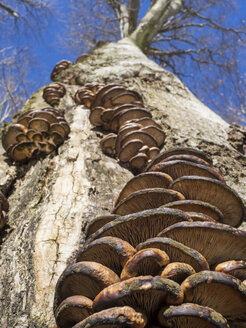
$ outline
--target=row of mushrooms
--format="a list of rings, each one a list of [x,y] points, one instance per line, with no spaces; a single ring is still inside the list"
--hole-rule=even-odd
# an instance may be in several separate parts
[[[127,162],[136,175],[128,182],[117,197],[111,214],[98,217],[88,224],[86,242],[79,250],[73,262],[68,265],[57,282],[54,300],[54,312],[58,328],[123,327],[139,328],[144,327],[201,327],[208,328],[215,327],[232,328],[246,327],[246,232],[238,228],[245,218],[245,208],[239,195],[226,184],[220,172],[213,167],[212,161],[203,151],[181,147],[158,152],[165,139],[164,133],[147,110],[143,108],[141,97],[135,92],[118,85],[89,84],[78,90],[75,96],[77,104],[83,104],[90,108],[90,120],[93,125],[100,126],[110,133],[100,142],[104,153],[117,158],[122,162]],[[153,134],[148,132],[161,129],[162,142],[158,143]],[[121,151],[133,143],[129,156],[122,160]],[[150,143],[141,137],[146,132],[156,143]],[[140,165],[135,165],[133,158],[146,158]],[[150,122],[150,125],[142,125],[141,120]],[[157,148],[155,152],[151,152],[151,148]]]
[[[91,123],[96,127],[100,127],[109,132],[102,139],[100,143],[103,152],[108,155],[118,158],[120,162],[128,164],[132,171],[136,174],[142,172],[150,161],[159,153],[160,149],[164,143],[166,136],[160,125],[153,119],[150,111],[144,108],[143,102],[141,97],[135,90],[128,90],[125,86],[114,84],[104,85],[96,83],[90,83],[79,89],[75,95],[75,100],[77,104],[82,104],[90,108],[90,113],[89,118]]]

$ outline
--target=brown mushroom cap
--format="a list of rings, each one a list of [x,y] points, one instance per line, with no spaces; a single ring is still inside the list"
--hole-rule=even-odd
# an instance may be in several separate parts
[[[246,286],[239,280],[229,275],[220,272],[210,271],[203,271],[187,277],[181,286],[184,293],[185,302],[191,302],[210,307],[219,312],[228,319],[232,320],[237,319],[246,320]]]
[[[67,60],[62,60],[56,64],[51,73],[50,79],[53,81],[54,81],[59,73],[69,67],[72,62]]]
[[[140,309],[141,312],[146,313],[148,319],[151,323],[151,319],[162,306],[172,304],[181,304],[183,300],[183,294],[179,284],[171,280],[163,278],[158,276],[154,277],[150,276],[139,276],[112,285],[107,287],[103,290],[95,297],[93,305],[93,310],[98,311],[115,306],[121,306],[128,305],[136,309]]]
[[[180,262],[174,262],[167,264],[167,265],[163,270],[161,274],[162,277],[170,279],[175,281],[180,284],[189,276],[196,273],[196,272],[192,266],[186,263]]]
[[[97,126],[102,126],[103,124],[103,122],[101,118],[101,115],[104,109],[102,108],[104,107],[94,107],[90,112],[89,119],[91,124]]]
[[[149,158],[148,157],[145,153],[140,153],[139,151],[139,153],[132,157],[129,162],[130,167],[133,173],[136,174],[143,172],[147,164]]]
[[[102,98],[106,92],[107,92],[111,89],[117,87],[123,87],[123,86],[115,84],[107,84],[99,89],[94,98],[91,105],[91,109],[93,109],[98,106],[102,106]]]
[[[200,158],[205,161],[211,166],[212,166],[212,161],[208,156],[207,154],[202,151],[195,149],[187,147],[176,147],[178,148],[174,148],[166,150],[161,153],[155,157],[151,163],[150,163],[146,169],[147,172],[153,165],[154,165],[160,162],[170,156],[177,155],[191,155]]]
[[[141,125],[139,125],[130,123],[128,124],[123,125],[123,127],[119,130],[116,141],[116,146],[115,146],[117,154],[120,150],[122,146],[121,147],[121,142],[124,137],[130,132],[136,131],[140,129],[141,129]]]
[[[215,267],[215,271],[222,272],[230,274],[235,277],[241,280],[242,281],[246,279],[246,261],[240,260],[231,260],[229,261],[223,262],[219,264]]]
[[[92,308],[93,301],[88,298],[83,296],[76,295],[67,298],[63,301],[61,303],[57,309],[56,308],[55,314],[56,322],[58,326],[58,328],[69,328],[73,326],[77,323],[83,320],[93,313]]]
[[[147,110],[146,109],[133,107],[122,111],[119,113],[115,113],[111,121],[110,127],[111,131],[115,132],[117,133],[120,126],[124,125],[127,121],[131,121],[131,120],[140,118],[145,117],[151,118],[152,117],[151,113]]]
[[[91,261],[95,262],[100,263],[117,273],[119,275],[120,275],[122,268],[129,258],[131,258],[137,251],[127,242],[119,238],[108,236],[106,237],[103,237],[95,240],[90,243],[85,245],[79,252],[76,257],[76,262],[87,261]]]
[[[2,138],[2,144],[4,149],[6,150],[11,146],[17,143],[16,137],[20,134],[25,134],[27,130],[23,125],[19,124],[12,124],[4,134]]]
[[[49,133],[52,134],[54,132],[59,133],[59,135],[61,135],[63,139],[65,139],[67,135],[67,134],[64,128],[61,124],[57,123],[52,123],[50,126]]]
[[[144,127],[150,126],[154,126],[160,129],[162,129],[161,125],[160,125],[152,118],[146,117],[142,117],[144,118],[135,119],[131,120],[132,123],[139,124],[143,126]]]
[[[205,177],[190,176],[188,177],[184,176],[174,181],[169,187],[180,192],[184,195],[186,199],[192,199],[204,201],[209,203],[219,208],[223,214],[223,223],[232,225],[233,226],[239,226],[245,218],[245,208],[239,195],[233,190],[231,188],[220,181],[213,179]]]
[[[181,328],[185,327],[194,328],[231,328],[228,324],[226,319],[219,313],[209,307],[203,306],[197,304],[189,303],[185,303],[177,306],[171,306],[160,311],[158,316],[158,320],[162,326],[166,327]]]
[[[205,222],[203,221],[213,222],[217,222],[216,220],[211,217],[207,215],[202,213],[192,212],[186,212],[186,214],[190,216],[190,218],[194,221],[201,221]]]
[[[121,280],[125,280],[136,276],[143,275],[150,275],[155,276],[159,274],[164,266],[166,266],[169,262],[169,258],[167,254],[159,249],[153,248],[144,249],[139,251],[128,260],[124,266],[120,276]]]
[[[121,148],[129,141],[137,139],[142,141],[144,145],[146,145],[150,147],[156,147],[157,145],[157,143],[155,139],[149,134],[140,130],[135,130],[137,131],[132,131],[126,134],[121,140],[120,144],[120,148]]]
[[[174,180],[179,178],[183,176],[202,176],[214,179],[217,179],[221,181],[224,181],[223,177],[214,169],[208,166],[203,165],[194,163],[189,161],[179,160],[172,160],[174,161],[162,162],[161,162],[152,166],[148,171],[161,172],[169,174]]]
[[[16,145],[11,149],[10,156],[14,161],[25,161],[35,156],[33,155],[36,154],[37,150],[37,149],[36,145],[32,142],[24,142]]]
[[[152,247],[160,249],[166,252],[170,258],[170,262],[184,262],[191,265],[197,272],[204,270],[208,270],[209,268],[207,261],[203,255],[197,251],[177,241],[170,238],[158,237],[150,238],[136,246],[137,251],[138,250],[144,249]]]
[[[95,313],[86,319],[72,327],[75,328],[83,328],[104,327],[102,326],[111,327],[119,327],[142,328],[146,327],[147,319],[145,315],[141,313],[137,312],[129,306],[125,306],[123,307],[115,307],[111,308]]]
[[[148,188],[143,190],[137,191],[131,194],[126,198],[121,201],[113,210],[112,213],[120,215],[124,215],[141,211],[147,209],[156,208],[172,201],[185,199],[183,195],[180,193],[170,189],[160,188]]]
[[[150,188],[168,188],[170,184],[171,184],[173,180],[172,179],[168,174],[156,172],[151,172],[149,173],[143,173],[136,176],[129,180],[125,186],[121,191],[115,202],[115,206],[124,199],[126,198],[134,192],[140,190],[142,190]]]
[[[100,216],[95,218],[95,219],[90,222],[89,223],[87,228],[86,237],[87,239],[91,234],[95,233],[95,232],[106,224],[110,222],[119,217],[118,215],[109,214],[109,215]]]
[[[104,288],[119,281],[119,278],[116,273],[101,264],[94,262],[78,262],[67,267],[58,280],[56,287],[55,293],[54,304],[54,312],[61,302],[68,297],[75,295],[81,295],[92,299]]]
[[[134,247],[149,238],[155,237],[161,230],[175,222],[186,221],[190,220],[187,215],[183,212],[178,210],[174,210],[166,208],[158,208],[156,209],[146,210],[144,211],[120,217],[110,222],[93,234],[91,236],[88,240],[88,242],[104,236],[114,236],[122,239],[130,243]]]
[[[177,201],[166,204],[165,203],[165,207],[173,208],[181,210],[187,212],[195,212],[202,213],[211,217],[220,223],[223,219],[223,215],[221,211],[215,206],[214,206],[209,203],[197,200],[180,200],[182,201]]]
[[[161,147],[163,144],[166,138],[166,136],[165,132],[161,129],[157,127],[152,125],[153,126],[148,126],[141,129],[144,132],[146,132],[153,137],[156,141],[158,147]]]
[[[151,160],[156,156],[159,154],[160,150],[158,147],[152,147],[148,150],[147,154],[150,160]]]
[[[160,163],[162,163],[170,161],[182,160],[191,162],[202,165],[208,166],[209,164],[208,162],[203,159],[193,155],[185,154],[179,154],[177,155],[172,155],[162,159]]]
[[[158,234],[159,237],[166,237],[174,239],[200,252],[206,259],[210,265],[214,265],[223,261],[231,260],[235,259],[246,260],[246,232],[232,227],[231,226],[217,223],[207,222],[184,222],[186,223],[181,222],[168,227]]]
[[[108,100],[109,101],[104,102],[103,106],[106,108],[118,106],[122,104],[127,104],[134,103],[137,101],[141,101],[141,98],[139,94],[135,91],[129,90],[124,90],[126,91],[122,92]]]
[[[126,143],[121,149],[118,155],[119,160],[124,163],[128,162],[129,160],[137,154],[139,149],[143,146],[143,142],[137,138]]]
[[[111,134],[108,134],[101,139],[100,144],[101,147],[104,154],[111,155],[111,156],[115,155],[116,151],[115,150],[115,144],[117,135],[113,133],[109,133]]]
[[[34,118],[28,122],[28,128],[36,131],[41,132],[43,131],[48,132],[50,126],[49,122],[45,119],[41,118]]]

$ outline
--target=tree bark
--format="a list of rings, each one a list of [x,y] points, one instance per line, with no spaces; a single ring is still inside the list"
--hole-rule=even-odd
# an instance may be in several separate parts
[[[76,106],[73,96],[78,88],[86,83],[94,81],[106,83],[121,83],[138,91],[143,97],[145,105],[152,113],[155,120],[161,124],[167,135],[165,149],[176,146],[189,146],[203,150],[212,156],[215,166],[221,170],[227,183],[246,201],[246,186],[245,157],[242,153],[244,139],[246,134],[244,129],[236,126],[231,127],[196,98],[180,80],[151,61],[128,39],[124,39],[115,44],[109,44],[96,49],[82,62],[73,65],[60,75],[58,81],[63,82],[72,76],[76,84],[66,85],[67,93],[58,107],[65,109],[67,119],[71,128],[69,139],[54,153],[43,159],[34,160],[28,164],[15,166],[1,156],[0,167],[0,182],[3,190],[8,197],[10,206],[8,225],[1,235],[0,266],[0,327],[37,328],[54,327],[54,322],[52,306],[55,285],[58,277],[72,258],[79,246],[83,242],[87,223],[96,216],[108,213],[112,210],[114,201],[120,191],[133,174],[115,160],[102,154],[99,145],[103,132],[99,129],[93,128],[89,122],[89,110],[82,106]],[[42,90],[39,90],[26,104],[23,110],[48,107],[42,98]]]

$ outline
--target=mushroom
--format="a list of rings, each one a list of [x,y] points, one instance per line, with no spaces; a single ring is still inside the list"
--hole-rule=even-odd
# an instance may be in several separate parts
[[[221,181],[224,181],[222,176],[214,169],[208,166],[194,163],[190,161],[178,160],[172,160],[174,161],[160,162],[152,166],[148,171],[159,172],[163,172],[169,174],[174,180],[183,176],[202,176],[214,179],[217,179]]]
[[[176,161],[180,160],[183,161],[187,161],[202,165],[209,166],[209,164],[210,163],[205,160],[196,156],[187,154],[180,154],[176,155],[172,155],[162,159],[159,163],[164,163],[170,161]],[[210,164],[211,167],[213,165],[211,164]]]
[[[246,231],[234,228],[228,225],[210,222],[180,222],[168,227],[159,233],[158,237],[166,237],[174,239],[200,252],[206,259],[211,266],[221,262],[229,260],[246,260]]]
[[[178,148],[174,148],[166,150],[161,153],[155,157],[151,163],[150,163],[146,169],[147,172],[153,165],[157,164],[168,157],[175,155],[188,155],[195,156],[205,161],[208,165],[212,166],[212,161],[209,156],[205,153],[199,150],[193,148],[185,147],[176,147]]]
[[[150,325],[157,312],[162,306],[172,304],[181,304],[183,300],[183,293],[179,284],[171,280],[157,276],[156,277],[148,276],[139,276],[116,283],[103,289],[95,298],[93,304],[93,309],[95,312],[114,306],[123,306],[128,305],[146,314]]]
[[[170,238],[160,237],[154,237],[156,238],[151,238],[137,245],[136,249],[139,250],[148,248],[152,248],[152,247],[160,249],[166,252],[170,258],[170,262],[183,262],[189,264],[198,272],[204,270],[209,270],[209,265],[207,261],[203,255],[194,249],[187,246],[177,241]]]
[[[98,238],[105,236],[114,236],[122,239],[128,242],[134,247],[140,243],[145,241],[146,239],[154,237],[161,231],[166,227],[176,222],[184,221],[188,221],[191,219],[183,212],[178,210],[174,210],[166,208],[157,208],[143,211],[136,213],[127,215],[116,219],[110,222],[105,225],[89,237],[88,242],[90,242]]]
[[[102,108],[104,107],[96,106],[98,107],[94,107],[90,112],[89,119],[91,124],[95,126],[102,126],[103,124],[103,122],[101,118],[101,115],[104,109]]]
[[[97,93],[96,93],[91,105],[91,109],[94,109],[95,107],[102,106],[102,98],[106,92],[113,88],[118,87],[122,87],[122,86],[115,84],[107,84],[100,88]]]
[[[146,189],[134,192],[124,199],[114,208],[112,212],[113,214],[124,215],[137,212],[142,211],[146,209],[156,208],[167,203],[171,201],[180,200],[184,199],[184,196],[180,193],[176,191],[170,189],[160,188],[146,188]]]
[[[66,298],[66,299],[61,302],[61,303],[58,307],[55,312],[56,323],[57,323],[58,328],[69,328],[73,326],[77,323],[83,320],[93,313],[92,308],[93,301],[88,298],[83,296],[77,295]]]
[[[16,137],[20,134],[26,133],[27,132],[27,128],[24,126],[20,124],[11,124],[8,129],[3,135],[2,140],[2,144],[4,149],[7,150],[12,146],[17,143]]]
[[[72,63],[71,61],[66,60],[62,60],[56,64],[51,73],[51,76],[50,77],[52,81],[55,81],[57,77],[61,72],[69,67]]]
[[[182,284],[181,287],[184,293],[184,302],[191,302],[210,307],[222,314],[226,318],[232,321],[235,320],[246,320],[246,286],[239,280],[229,275],[220,272],[210,271],[203,271],[192,275],[185,279]]]
[[[191,176],[184,176],[172,182],[170,186],[171,189],[178,191],[184,195],[186,199],[191,199],[204,201],[209,203],[217,207],[222,212],[224,217],[222,222],[236,227],[240,225],[245,218],[245,208],[243,204],[241,199],[237,193],[228,186],[220,181],[213,179],[205,177]]]
[[[213,222],[217,222],[216,220],[211,217],[207,215],[202,213],[192,212],[186,212],[193,221],[204,221]]]
[[[195,212],[202,213],[211,217],[217,221],[221,223],[223,219],[223,215],[222,213],[216,206],[212,205],[209,203],[197,200],[180,200],[182,201],[177,201],[166,204],[165,203],[165,207],[173,208],[181,210],[187,212]]]
[[[116,154],[115,148],[116,138],[117,137],[116,134],[112,133],[109,133],[101,139],[100,144],[101,147],[103,152],[104,153],[108,155],[113,156]]]
[[[166,266],[169,262],[169,258],[167,254],[159,249],[153,248],[144,249],[139,251],[135,254],[128,260],[124,266],[120,276],[121,280],[125,280],[136,276],[145,275],[150,275],[155,276],[159,274],[164,266]]]
[[[137,155],[138,151],[143,145],[143,141],[142,141],[138,139],[134,139],[128,142],[123,146],[118,154],[118,157],[121,162],[125,163],[130,161],[130,159],[136,155]]]
[[[46,102],[52,106],[58,105],[60,101],[61,98],[65,95],[66,91],[66,89],[62,84],[58,83],[54,83],[44,88],[43,93],[43,97]]]
[[[224,262],[223,262],[219,264],[215,267],[215,271],[222,272],[229,274],[241,280],[242,281],[246,279],[246,261],[240,260],[232,260]]]
[[[129,180],[122,190],[121,191],[117,198],[115,202],[115,206],[124,199],[131,195],[133,192],[150,188],[168,188],[170,184],[171,184],[173,180],[172,179],[168,174],[156,172],[149,172],[147,173],[143,173],[136,176]]]
[[[72,327],[75,328],[89,328],[106,326],[107,327],[119,327],[142,328],[146,327],[147,321],[146,316],[142,313],[137,312],[129,306],[122,307],[115,307],[104,310],[93,314],[81,322]]]
[[[119,217],[118,215],[110,214],[109,215],[99,216],[95,218],[95,219],[90,222],[89,223],[87,228],[86,237],[87,238],[92,234],[102,227],[106,224],[110,222]]]
[[[152,136],[156,141],[158,147],[161,147],[163,144],[166,138],[166,135],[163,130],[153,125],[149,125],[151,126],[147,126],[141,129],[141,131],[145,132]]]
[[[139,153],[130,159],[129,164],[133,173],[136,174],[143,172],[147,164],[149,158],[148,157],[145,153],[140,153],[139,151]]]
[[[162,326],[166,327],[181,328],[185,327],[194,328],[208,328],[206,327],[213,328],[231,328],[228,324],[226,319],[219,313],[209,307],[191,303],[186,303],[176,306],[171,306],[163,309],[159,312],[158,316],[158,320]]]
[[[122,268],[129,258],[131,258],[137,251],[127,242],[119,238],[108,236],[107,237],[103,237],[95,240],[90,243],[85,245],[78,253],[76,257],[76,262],[87,261],[91,261],[103,264],[105,266],[120,275]]]
[[[167,264],[167,265],[163,270],[161,274],[161,277],[167,278],[175,281],[180,284],[189,276],[196,273],[196,272],[192,266],[186,263],[178,262],[174,262]]]
[[[116,273],[101,264],[94,262],[84,262],[86,261],[73,264],[67,267],[58,280],[56,287],[55,293],[54,304],[54,312],[62,301],[68,297],[76,295],[81,295],[92,299],[104,288],[119,281],[119,278]]]

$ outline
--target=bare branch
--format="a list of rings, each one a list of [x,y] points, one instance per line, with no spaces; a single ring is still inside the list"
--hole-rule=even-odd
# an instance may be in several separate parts
[[[131,40],[143,50],[146,48],[146,47],[160,30],[162,26],[167,20],[170,17],[174,15],[179,11],[182,6],[182,0],[157,0],[143,18],[134,32],[130,36]]]
[[[106,0],[107,4],[112,7],[115,11],[117,17],[119,21],[120,26],[121,38],[127,37],[129,34],[129,13],[127,8],[124,4],[120,4],[117,0]]]
[[[20,15],[15,11],[11,8],[5,5],[1,2],[0,3],[0,8],[1,8],[6,11],[12,16],[16,19],[20,17]]]
[[[129,33],[131,33],[136,29],[137,25],[138,16],[140,7],[140,1],[138,0],[128,0],[128,4],[129,26]]]

